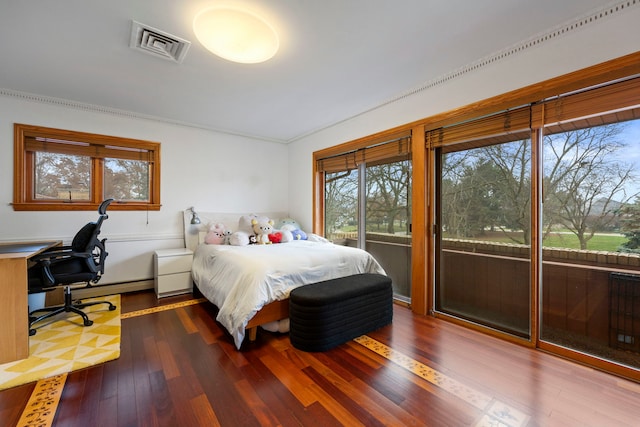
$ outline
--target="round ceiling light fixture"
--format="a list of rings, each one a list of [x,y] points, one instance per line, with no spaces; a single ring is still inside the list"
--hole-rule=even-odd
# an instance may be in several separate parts
[[[279,46],[278,35],[272,27],[260,17],[248,11],[223,7],[216,7],[206,9],[197,14],[193,22],[193,27],[196,37],[204,47],[216,55],[233,62],[244,63],[260,63],[272,58],[278,50]]]

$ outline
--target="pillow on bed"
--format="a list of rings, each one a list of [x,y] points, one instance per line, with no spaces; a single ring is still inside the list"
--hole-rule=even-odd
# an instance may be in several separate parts
[[[265,218],[259,216],[255,214],[249,214],[247,215],[243,215],[239,218],[238,225],[238,230],[232,233],[229,239],[229,244],[235,246],[243,246],[248,245],[252,243],[250,239],[254,234],[252,223],[252,219]]]
[[[252,221],[254,220],[267,222],[271,220],[267,217],[254,214],[248,214],[240,216],[238,223],[238,230],[232,233],[229,238],[229,244],[235,246],[245,246],[256,242]]]
[[[253,234],[250,234],[244,231],[237,231],[233,233],[232,233],[229,238],[229,244],[233,246],[245,246],[250,244],[250,236],[253,236]]]
[[[255,214],[247,214],[249,215],[244,215],[240,217],[238,225],[238,231],[245,232],[249,234],[254,234],[253,226],[252,224],[252,220],[263,221],[269,221],[269,218],[264,216],[259,216]]]

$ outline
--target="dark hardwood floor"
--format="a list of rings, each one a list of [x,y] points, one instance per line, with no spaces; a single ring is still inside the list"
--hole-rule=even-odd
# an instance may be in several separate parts
[[[120,359],[69,374],[54,419],[56,426],[310,426],[356,425],[473,426],[640,426],[640,384],[587,368],[544,353],[519,346],[436,319],[413,315],[407,307],[395,306],[393,324],[324,353],[306,353],[292,348],[287,335],[259,331],[257,342],[245,344],[240,352],[236,350],[231,339],[215,321],[216,308],[208,302],[123,319]],[[34,388],[33,383],[0,392],[0,425],[16,425]],[[157,301],[152,291],[122,295],[122,313],[186,300],[190,295]]]

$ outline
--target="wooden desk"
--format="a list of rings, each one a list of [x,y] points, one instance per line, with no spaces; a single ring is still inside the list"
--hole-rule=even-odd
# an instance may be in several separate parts
[[[28,295],[28,277],[27,270],[29,258],[61,243],[60,241],[48,241],[44,242],[28,242],[0,243],[0,364],[27,358],[29,354]]]

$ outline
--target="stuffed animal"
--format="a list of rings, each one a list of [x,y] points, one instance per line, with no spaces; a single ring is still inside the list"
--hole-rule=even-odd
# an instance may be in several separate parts
[[[296,230],[291,230],[291,232],[293,240],[307,240],[307,234],[303,231],[299,229],[294,229]]]
[[[233,233],[232,233],[229,239],[229,244],[235,246],[244,246],[250,244],[249,238],[250,234],[252,236],[254,235],[243,231],[237,231]]]
[[[226,234],[225,227],[222,223],[217,223],[210,227],[208,232],[205,237],[204,242],[207,244],[211,244],[220,245],[225,244]]]
[[[294,219],[290,218],[283,218],[278,221],[278,223],[273,227],[276,229],[281,230],[286,227],[290,226],[294,227],[291,229],[300,229],[299,225]]]
[[[243,246],[257,243],[256,237],[254,233],[252,222],[254,220],[260,221],[261,220],[268,221],[269,218],[256,215],[257,214],[246,214],[248,215],[243,215],[239,218],[237,231],[233,232],[229,237],[229,244],[235,246]]]
[[[269,218],[264,216],[259,216],[255,214],[246,214],[248,215],[243,215],[239,218],[238,225],[238,231],[242,231],[250,234],[254,232],[253,227],[253,220],[260,221],[269,221]]]
[[[273,243],[282,243],[283,235],[283,233],[278,231],[277,231],[270,233],[268,236],[270,242]]]
[[[270,244],[269,235],[273,230],[273,224],[274,224],[273,220],[266,220],[268,221],[262,220],[254,219],[251,221],[253,230],[256,236],[258,244]]]
[[[291,220],[291,222],[288,222],[283,225],[282,226],[281,230],[286,237],[287,241],[300,240],[307,240],[307,234],[303,231],[302,231],[294,220]],[[283,240],[285,239],[283,236]]]
[[[231,239],[232,234],[233,234],[231,230],[225,230],[224,235],[224,243],[222,244],[229,245],[230,245]]]
[[[276,226],[274,226],[274,230],[282,233],[281,243],[284,243],[296,240],[293,235],[291,231],[294,230],[299,229],[299,225],[294,219],[290,218],[283,218],[278,221]]]

